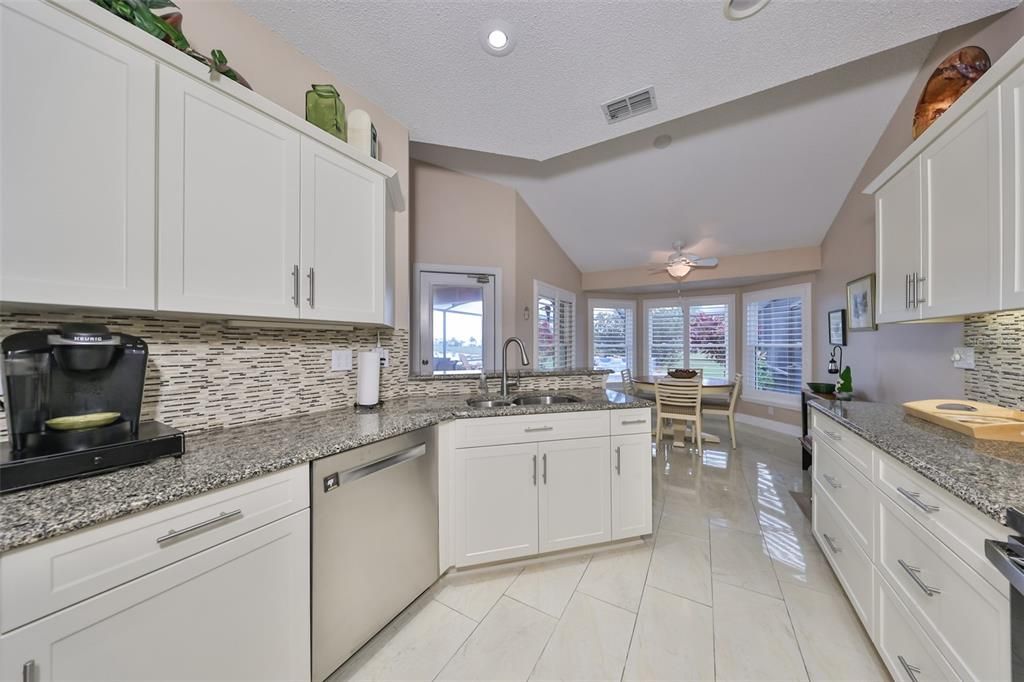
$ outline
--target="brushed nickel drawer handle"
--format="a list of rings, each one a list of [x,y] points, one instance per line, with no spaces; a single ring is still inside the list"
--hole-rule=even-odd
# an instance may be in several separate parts
[[[545,452],[542,456],[542,481],[546,486],[548,482],[547,468],[547,455]]]
[[[293,286],[293,290],[292,299],[293,303],[296,308],[300,307],[300,288],[299,281],[300,277],[299,272],[299,267],[297,264],[293,266],[292,274]]]
[[[22,682],[35,682],[36,678],[35,673],[36,664],[33,658],[23,664],[22,671]]]
[[[533,470],[532,471],[532,482],[535,487],[537,485],[537,481],[538,467],[537,456],[535,453],[532,457]]]
[[[823,477],[830,486],[835,489],[841,489],[843,484],[838,483],[833,476],[827,474],[823,474]]]
[[[909,663],[901,654],[897,656],[899,662],[913,682],[918,682],[917,674],[921,673],[921,669]]]
[[[617,475],[621,476],[621,446],[616,446],[616,465],[615,467]]]
[[[901,559],[898,559],[898,563],[903,569],[914,581],[925,594],[930,597],[941,593],[940,589],[927,585],[919,576],[921,569],[917,567],[911,566]]]
[[[821,533],[826,543],[833,554],[838,554],[842,551],[831,537],[826,533]]]
[[[542,432],[554,430],[552,426],[543,426],[541,427],[527,427],[523,430],[528,433],[535,432]]]
[[[647,422],[647,420],[642,418],[641,419],[625,420],[621,420],[621,425],[643,424]]]
[[[940,507],[926,503],[920,500],[920,493],[909,491],[897,485],[897,491],[926,513],[933,513],[939,511]]]
[[[190,534],[205,529],[210,526],[231,520],[242,516],[242,509],[238,509],[228,512],[222,512],[216,517],[202,521],[180,530],[171,529],[166,535],[157,538],[156,543],[161,544],[180,538],[185,535]]]
[[[832,431],[825,430],[824,433],[834,441],[842,441],[842,435]]]

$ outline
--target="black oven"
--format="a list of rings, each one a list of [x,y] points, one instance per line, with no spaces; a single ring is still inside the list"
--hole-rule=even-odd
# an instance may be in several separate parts
[[[1024,514],[1014,508],[1009,508],[1007,515],[1007,524],[1013,532],[1005,542],[985,540],[985,551],[988,558],[1009,581],[1011,586],[1010,595],[1011,608],[1010,614],[1012,682],[1024,682]]]

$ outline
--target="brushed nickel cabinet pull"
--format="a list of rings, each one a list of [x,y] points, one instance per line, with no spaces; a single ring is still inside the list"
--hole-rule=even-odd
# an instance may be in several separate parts
[[[640,418],[642,419],[623,420],[620,422],[622,426],[623,425],[641,424],[646,423],[646,419]]]
[[[315,291],[315,272],[313,267],[309,267],[309,271],[307,276],[309,281],[309,294],[307,301],[311,309],[315,307],[314,301]]]
[[[293,286],[293,292],[292,299],[294,306],[298,308],[300,304],[299,266],[297,264],[293,266],[292,272]]]
[[[905,274],[905,309],[910,309],[910,287],[910,274]]]
[[[914,300],[915,308],[922,304],[926,303],[925,297],[921,296],[921,290],[919,285],[925,282],[926,278],[915,273]]]
[[[535,487],[537,484],[537,475],[538,471],[537,458],[536,454],[532,456],[533,467],[532,476],[532,482]]]
[[[541,427],[527,427],[523,430],[528,433],[535,432],[541,432],[550,431],[554,428],[550,426],[543,426]]]
[[[825,430],[824,433],[828,436],[835,441],[841,441],[842,439],[841,435],[835,432]]]
[[[917,567],[911,566],[901,559],[898,559],[898,563],[901,567],[914,581],[921,590],[929,597],[942,593],[940,589],[927,585],[919,576],[921,569]]]
[[[543,469],[542,472],[542,481],[546,486],[548,481],[547,478],[547,455],[545,452],[542,456]]]
[[[167,534],[156,539],[157,544],[162,544],[180,538],[185,535],[190,534],[205,529],[210,526],[231,520],[242,516],[242,509],[237,509],[230,512],[222,512],[216,517],[202,521],[180,530],[171,529]]]
[[[34,659],[31,659],[24,663],[22,669],[22,682],[35,682],[36,677],[35,672],[36,667]]]
[[[897,491],[926,513],[933,513],[939,511],[939,507],[937,506],[926,503],[920,500],[920,493],[909,491],[897,485]]]
[[[831,537],[828,534],[824,533],[822,535],[826,543],[833,554],[837,554],[842,551]]]
[[[918,682],[917,674],[921,673],[921,670],[907,661],[902,655],[897,655],[898,660],[908,675],[912,682]]]
[[[621,476],[621,446],[616,446],[616,469],[617,475]]]
[[[836,481],[834,477],[827,474],[823,474],[823,478],[828,482],[831,487],[835,489],[841,489],[842,485]]]

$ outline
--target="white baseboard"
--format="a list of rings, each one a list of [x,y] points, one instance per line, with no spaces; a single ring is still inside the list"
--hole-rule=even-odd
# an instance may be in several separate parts
[[[759,427],[779,433],[795,437],[801,437],[801,427],[799,426],[760,417],[740,413],[736,413],[735,418],[737,422]]]

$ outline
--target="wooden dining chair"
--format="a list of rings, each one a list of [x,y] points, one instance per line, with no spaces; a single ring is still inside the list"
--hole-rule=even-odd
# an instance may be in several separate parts
[[[635,393],[635,386],[630,368],[622,369],[620,373],[624,389],[628,393]]]
[[[702,450],[702,413],[701,408],[702,386],[702,375],[699,371],[695,377],[688,379],[678,379],[667,377],[658,381],[655,386],[655,392],[657,411],[657,423],[656,440],[660,442],[664,423],[667,419],[674,431],[674,421],[680,421],[693,424],[693,442],[697,445],[698,451]]]
[[[734,378],[734,382],[728,398],[728,402],[709,401],[705,401],[702,406],[702,411],[704,414],[723,415],[727,417],[733,449],[737,446],[735,426],[735,412],[736,406],[742,387],[742,374],[736,374]]]

